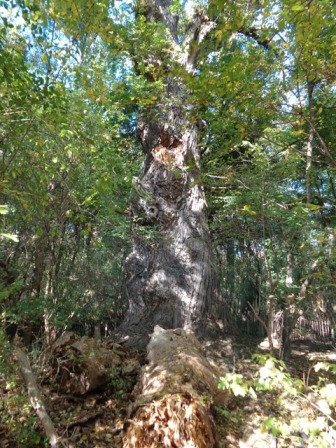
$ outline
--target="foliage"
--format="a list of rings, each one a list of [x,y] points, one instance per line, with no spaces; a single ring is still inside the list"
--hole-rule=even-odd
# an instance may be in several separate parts
[[[245,397],[247,396],[256,397],[255,392],[251,386],[246,381],[241,374],[229,373],[224,376],[220,378],[219,389],[228,390],[236,397]]]
[[[333,31],[334,6],[327,1],[305,3],[297,0],[242,2],[214,2],[192,7],[181,1],[173,1],[169,12],[180,16],[176,39],[182,42],[196,17],[214,21],[215,25],[197,47],[198,57],[195,73],[186,73],[175,59],[175,47],[162,20],[146,20],[146,1],[135,6],[127,2],[79,2],[75,5],[60,1],[4,2],[0,38],[0,144],[1,261],[1,296],[6,319],[23,323],[25,319],[41,326],[45,317],[58,329],[88,318],[101,321],[108,313],[116,325],[126,307],[123,264],[131,238],[131,223],[125,212],[129,200],[137,196],[131,178],[139,174],[139,145],[135,137],[138,114],[147,111],[155,115],[156,105],[163,111],[171,107],[171,99],[165,95],[167,78],[179,78],[188,93],[188,117],[191,122],[203,122],[199,141],[203,149],[201,181],[205,183],[212,234],[218,254],[222,289],[238,319],[244,319],[253,311],[267,327],[275,312],[288,309],[293,322],[299,311],[311,316],[320,308],[330,310],[335,287],[334,206],[336,199],[334,182],[335,154],[333,133],[334,109],[335,38]],[[138,226],[151,245],[157,237],[155,230]],[[312,131],[314,152],[309,169],[306,147]],[[288,256],[292,258],[292,280],[288,276]],[[288,297],[294,297],[295,309],[289,310]],[[313,86],[312,99],[308,98],[308,85]],[[261,332],[265,331],[260,323],[253,322]]]
[[[133,179],[140,175],[142,156],[136,134],[139,116],[145,112],[154,120],[174,106],[183,110],[192,124],[197,123],[202,157],[198,182],[204,183],[207,198],[209,223],[217,256],[221,290],[244,331],[274,338],[274,317],[277,313],[283,317],[280,340],[291,333],[299,316],[328,318],[328,338],[336,328],[334,303],[336,258],[335,239],[336,169],[335,106],[336,50],[334,2],[293,0],[235,1],[190,2],[173,0],[169,9],[173,19],[180,17],[173,41],[159,13],[145,19],[152,5],[144,1],[121,1],[15,0],[0,2],[0,306],[2,327],[12,336],[18,331],[30,345],[33,335],[42,335],[47,344],[60,331],[71,329],[81,332],[106,327],[106,335],[119,324],[127,308],[125,261],[132,242],[132,225],[150,246],[158,243],[158,229],[141,225],[141,217],[130,218],[127,207],[139,196]],[[276,393],[282,404],[288,401],[314,409],[311,419],[299,415],[291,423],[280,415],[265,420],[263,427],[281,438],[293,431],[300,432],[314,445],[326,446],[334,431],[335,385],[322,376],[318,385],[310,388],[290,375],[284,363],[268,357],[258,357],[262,365],[257,378],[247,379],[236,371],[221,379],[220,386],[244,400],[266,393]],[[34,428],[36,423],[18,389],[2,418],[20,445],[44,443]],[[0,376],[10,389],[15,391],[6,332],[0,331]],[[183,41],[187,48],[190,31],[194,40],[191,50],[198,56],[192,73],[183,69],[174,47]],[[167,93],[169,79],[177,79],[188,96],[173,100]],[[116,371],[111,373],[111,389],[128,390]],[[315,370],[335,373],[335,365],[315,364]],[[198,23],[211,25],[204,36],[192,27]]]
[[[1,43],[4,50],[1,54],[2,98],[1,107],[2,163],[0,167],[2,174],[1,192],[2,201],[8,205],[1,207],[2,214],[9,211],[2,222],[9,229],[15,229],[15,233],[6,230],[2,235],[17,243],[16,250],[5,241],[2,247],[2,259],[6,259],[10,250],[23,251],[27,257],[15,257],[10,267],[3,261],[4,278],[2,295],[7,319],[17,322],[27,321],[39,326],[45,315],[57,327],[67,325],[70,318],[84,319],[91,315],[98,319],[117,308],[120,317],[122,307],[125,307],[121,277],[124,250],[120,248],[128,234],[128,223],[123,215],[132,178],[132,160],[137,161],[137,148],[127,128],[131,119],[120,107],[117,101],[125,97],[111,84],[120,85],[120,80],[107,80],[107,64],[96,58],[96,67],[88,67],[84,55],[80,66],[72,64],[62,65],[70,45],[62,30],[58,30],[53,17],[37,3],[16,10],[17,19],[6,20]],[[91,44],[81,48],[88,56],[97,50],[104,51],[100,42],[91,39]],[[93,85],[100,86],[100,95],[107,92],[103,102],[97,99],[97,93],[91,89]],[[23,273],[13,282],[7,278],[14,271]],[[97,310],[103,296],[112,298],[108,301]],[[120,255],[113,261],[109,260],[113,253]],[[23,38],[22,33],[29,33],[27,41]],[[113,282],[107,277],[115,272]],[[97,297],[95,305],[91,302],[93,295]],[[89,263],[94,258],[101,263]],[[25,19],[24,27],[18,25]],[[87,303],[93,308],[88,312]],[[82,79],[76,78],[80,71]],[[24,285],[20,289],[14,285]]]
[[[286,440],[286,443],[299,435],[308,446],[323,447],[331,446],[336,436],[334,419],[336,408],[334,377],[336,369],[335,364],[324,362],[316,363],[313,367],[315,372],[327,371],[332,370],[333,376],[320,375],[316,384],[309,386],[299,379],[292,376],[289,372],[284,362],[267,355],[256,354],[252,357],[262,366],[257,369],[253,379],[244,378],[242,374],[234,373],[227,374],[220,380],[219,388],[228,390],[236,397],[242,397],[261,400],[261,395],[267,395],[266,400],[276,401],[272,415],[261,422],[261,428],[263,432],[269,432],[281,440]],[[225,417],[230,420],[231,414],[226,411]]]

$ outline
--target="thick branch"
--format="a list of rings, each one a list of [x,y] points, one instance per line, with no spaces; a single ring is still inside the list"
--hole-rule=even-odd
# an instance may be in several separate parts
[[[178,22],[179,18],[177,14],[173,14],[171,11],[171,7],[174,2],[171,0],[147,0],[148,9],[145,14],[148,20],[159,20],[166,26],[170,33],[172,39],[177,45],[178,41],[177,32],[178,26]]]
[[[204,13],[200,11],[196,11],[191,19],[184,38],[182,46],[184,50],[181,57],[181,62],[185,67],[188,72],[193,72],[195,69],[198,57],[200,53],[200,44],[208,37],[210,33],[217,25],[215,21],[211,21],[208,16]]]
[[[197,61],[200,51],[200,45],[209,34],[211,30],[215,28],[216,22],[209,19],[203,10],[199,9],[196,10],[190,19],[185,31],[182,44],[179,43],[178,34],[178,15],[171,12],[172,0],[147,0],[147,8],[145,15],[148,20],[159,20],[165,25],[169,32],[170,36],[170,40],[173,47],[177,59],[186,70],[190,73],[194,72]]]
[[[261,39],[260,35],[258,33],[259,30],[256,28],[252,27],[248,29],[239,28],[238,33],[250,38],[254,39],[259,45],[268,50],[269,48],[270,40],[266,39]]]

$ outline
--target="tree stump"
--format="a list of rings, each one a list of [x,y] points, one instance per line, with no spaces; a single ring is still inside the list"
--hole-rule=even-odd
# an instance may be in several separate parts
[[[123,440],[125,448],[156,448],[160,447],[189,448],[210,448],[216,446],[216,439],[211,411],[212,405],[225,406],[228,400],[227,392],[218,390],[219,371],[209,363],[202,353],[202,347],[191,331],[179,329],[171,330],[165,330],[156,325],[147,348],[149,364],[142,369],[141,378],[134,392],[137,400],[130,411],[129,420],[125,427]]]

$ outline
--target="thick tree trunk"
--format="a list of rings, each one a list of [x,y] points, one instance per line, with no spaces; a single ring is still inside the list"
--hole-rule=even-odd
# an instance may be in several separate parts
[[[196,56],[189,35],[185,35],[185,46],[178,45],[177,28],[177,16],[173,15],[170,8],[173,2],[169,0],[147,0],[144,16],[150,21],[159,21],[166,27],[170,38],[172,57],[168,62],[161,59],[162,55],[149,50],[143,62],[148,61],[148,66],[161,67],[165,75],[166,90],[158,105],[144,113],[138,126],[137,133],[142,145],[145,158],[144,174],[137,187],[140,198],[139,203],[131,206],[131,211],[134,218],[134,235],[132,252],[127,259],[129,308],[126,318],[119,331],[120,335],[128,334],[140,345],[145,345],[156,323],[165,328],[186,328],[195,330],[204,317],[211,315],[218,317],[218,310],[225,306],[220,303],[212,254],[210,236],[205,214],[206,204],[203,188],[200,182],[200,152],[198,144],[197,127],[190,119],[188,95],[180,79],[173,79],[170,74],[173,63],[187,72],[193,73]],[[197,35],[204,23],[197,17],[189,27],[195,28],[193,36]],[[224,319],[230,315],[226,308]],[[151,79],[150,73],[146,70],[146,76]]]
[[[168,126],[147,123],[141,127],[139,133],[146,157],[145,172],[140,184],[142,199],[136,207],[136,215],[142,217],[136,221],[141,224],[146,224],[144,232],[148,231],[149,239],[141,238],[136,223],[134,227],[133,250],[127,260],[128,277],[127,288],[129,299],[129,309],[122,327],[132,335],[138,334],[140,338],[150,333],[155,325],[159,324],[165,328],[184,328],[195,329],[202,318],[210,314],[215,315],[219,307],[217,287],[213,262],[210,237],[205,217],[205,199],[203,189],[196,179],[199,175],[197,137],[196,130],[185,125],[180,133]]]

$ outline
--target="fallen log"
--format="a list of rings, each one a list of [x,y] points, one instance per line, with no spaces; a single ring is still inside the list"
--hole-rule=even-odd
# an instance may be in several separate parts
[[[156,325],[147,348],[147,353],[149,364],[142,369],[141,378],[135,389],[135,402],[129,414],[129,419],[125,426],[123,438],[124,448],[213,448],[216,444],[216,439],[211,409],[214,404],[218,406],[225,406],[228,401],[227,391],[218,391],[219,371],[209,363],[203,354],[201,345],[192,332],[180,329],[172,330],[165,330]]]

